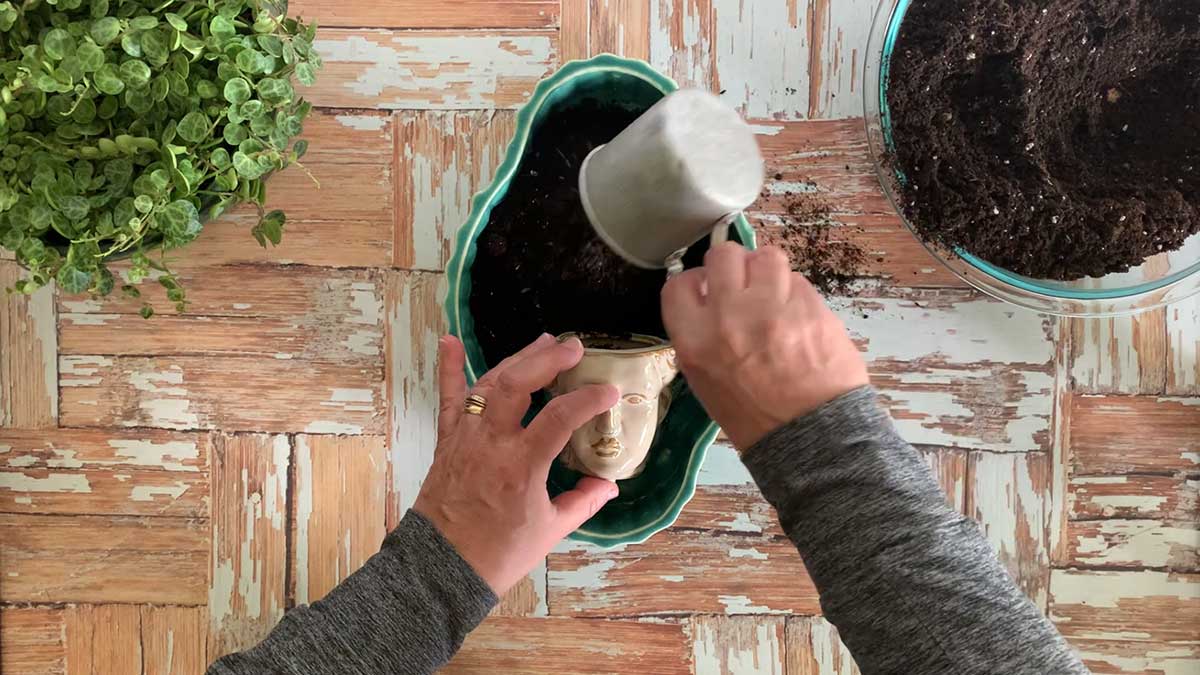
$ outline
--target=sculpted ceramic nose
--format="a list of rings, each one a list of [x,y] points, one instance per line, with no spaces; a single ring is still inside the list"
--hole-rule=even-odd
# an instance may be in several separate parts
[[[608,436],[612,436],[618,433],[621,429],[620,422],[620,417],[615,405],[614,407],[598,416],[596,423],[596,430],[602,434]]]

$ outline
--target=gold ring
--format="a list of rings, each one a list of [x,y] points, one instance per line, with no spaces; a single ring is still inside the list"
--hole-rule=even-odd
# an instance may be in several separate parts
[[[485,398],[477,394],[472,394],[466,397],[464,404],[464,412],[472,415],[481,416],[487,406],[487,402]]]

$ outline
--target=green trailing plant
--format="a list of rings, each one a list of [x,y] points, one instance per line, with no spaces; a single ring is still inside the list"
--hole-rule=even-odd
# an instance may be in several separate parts
[[[12,251],[29,273],[12,290],[29,293],[53,279],[64,292],[109,295],[118,283],[107,264],[113,258],[131,257],[131,266],[119,286],[128,296],[141,297],[137,287],[145,278],[156,277],[180,312],[186,307],[185,291],[167,265],[166,252],[195,240],[205,223],[239,201],[256,203],[260,217],[251,232],[260,245],[279,244],[285,222],[283,211],[265,212],[265,178],[301,159],[308,145],[297,137],[312,106],[297,95],[292,79],[309,86],[322,62],[312,46],[316,27],[286,16],[286,6],[255,0],[0,0],[0,245]],[[154,311],[143,304],[144,317]]]

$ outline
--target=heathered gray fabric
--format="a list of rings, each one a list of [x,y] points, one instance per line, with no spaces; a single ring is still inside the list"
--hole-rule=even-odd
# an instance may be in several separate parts
[[[428,674],[448,661],[470,631],[478,625],[497,602],[496,596],[426,518],[411,509],[385,539],[381,550],[319,602],[291,609],[263,642],[249,650],[221,658],[209,667],[209,675],[260,674]]]
[[[945,675],[993,674],[1026,675],[1087,674],[1053,627],[1021,593],[1001,567],[974,522],[947,507],[943,495],[917,452],[897,435],[889,418],[878,407],[874,390],[865,386],[770,434],[747,452],[744,460],[767,499],[776,507],[784,528],[801,553],[820,594],[826,617],[836,625],[864,674]],[[317,603],[292,610],[260,645],[212,664],[209,675],[385,673],[431,673],[446,662],[497,602],[495,595],[424,517],[411,510],[366,565]],[[637,672],[638,663],[629,662],[629,672]]]
[[[1089,673],[1051,624],[1021,592],[998,561],[975,522],[951,509],[920,455],[897,434],[870,387],[863,387],[772,433],[745,453],[744,461],[767,500],[777,509],[784,530],[796,545],[819,592],[822,607],[865,674],[971,675],[975,674],[1046,675]]]

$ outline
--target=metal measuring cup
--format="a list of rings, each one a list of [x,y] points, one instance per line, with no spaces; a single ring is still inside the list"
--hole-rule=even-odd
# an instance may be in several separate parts
[[[672,92],[650,108],[608,144],[595,148],[583,162],[579,176],[580,198],[588,218],[600,238],[616,253],[636,267],[668,270],[670,275],[682,271],[682,257],[688,247],[710,234],[713,246],[726,240],[731,222],[758,197],[764,182],[764,163],[751,127],[714,95],[694,88]]]

